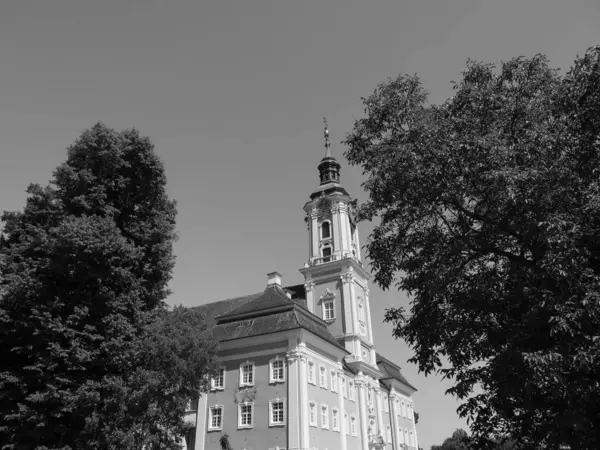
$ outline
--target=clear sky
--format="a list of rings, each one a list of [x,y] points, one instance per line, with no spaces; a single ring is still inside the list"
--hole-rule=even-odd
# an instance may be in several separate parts
[[[344,164],[340,142],[363,113],[360,97],[368,96],[379,83],[402,72],[419,73],[435,104],[451,95],[450,81],[458,78],[467,58],[494,62],[520,55],[548,54],[553,66],[565,69],[589,46],[600,43],[600,0],[120,0],[1,0],[0,9],[0,210],[22,209],[28,182],[46,183],[53,169],[66,158],[65,148],[97,120],[117,129],[135,127],[152,139],[167,168],[170,195],[179,201],[177,258],[170,304],[193,305],[260,291],[266,286],[266,272],[281,271],[286,285],[303,282],[298,270],[306,260],[308,244],[302,206],[317,183],[317,165],[323,153],[321,116],[328,116],[335,155],[342,164],[342,183],[353,194],[362,200],[361,172]],[[394,341],[389,325],[380,325],[386,307],[408,303],[404,294],[371,288],[372,313],[378,351],[402,365],[407,378],[420,389],[414,397],[421,420],[418,427],[420,445],[427,449],[466,424],[456,416],[457,401],[443,394],[449,383],[435,376],[425,377],[406,361],[412,354],[402,342]],[[365,223],[360,229],[363,244],[371,227]]]

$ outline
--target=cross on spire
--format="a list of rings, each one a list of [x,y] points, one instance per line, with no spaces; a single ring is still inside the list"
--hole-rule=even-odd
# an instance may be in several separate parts
[[[325,157],[331,157],[331,153],[330,149],[331,145],[330,142],[328,125],[326,117],[323,117],[324,129],[324,135],[326,152]]]

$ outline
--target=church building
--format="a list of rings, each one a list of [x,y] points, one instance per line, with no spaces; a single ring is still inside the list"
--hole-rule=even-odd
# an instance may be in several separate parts
[[[187,450],[220,450],[223,437],[233,450],[321,450],[418,449],[412,394],[417,391],[407,380],[398,366],[375,351],[371,318],[369,282],[370,276],[362,262],[358,231],[354,218],[354,201],[340,183],[340,164],[331,155],[327,125],[325,131],[326,154],[318,166],[320,183],[304,206],[309,240],[308,260],[300,271],[304,278],[304,284],[286,287],[279,272],[268,273],[266,289],[262,292],[199,306],[220,344],[220,371],[211,382],[211,390],[190,406],[186,418],[193,426],[185,444]]]

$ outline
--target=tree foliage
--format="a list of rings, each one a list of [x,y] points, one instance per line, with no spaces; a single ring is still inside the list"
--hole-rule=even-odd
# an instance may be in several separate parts
[[[201,317],[197,313],[179,308],[169,312],[164,303],[174,264],[172,248],[175,237],[176,204],[167,197],[165,171],[149,140],[134,130],[118,132],[99,124],[83,133],[69,149],[67,161],[58,167],[49,186],[30,185],[24,212],[3,213],[4,228],[0,242],[0,361],[0,449],[104,449],[177,448],[185,427],[183,417],[187,400],[206,387],[205,375],[213,370],[215,347]]]
[[[483,448],[475,442],[469,436],[466,431],[457,428],[453,433],[451,437],[445,439],[441,445],[433,445],[430,450],[469,450],[473,448]],[[485,448],[492,450],[512,450],[517,448],[511,439],[505,439],[493,438],[487,440]]]
[[[366,247],[374,269],[376,282],[384,288],[395,286],[411,294],[410,315],[401,308],[389,309],[385,319],[394,324],[394,336],[405,339],[414,350],[413,360],[425,374],[436,371],[455,381],[449,392],[463,401],[458,413],[469,418],[475,438],[497,433],[514,435],[525,446],[551,448],[597,448],[600,395],[600,267],[598,257],[600,230],[599,162],[600,158],[600,47],[592,47],[563,75],[550,67],[545,56],[512,59],[497,66],[469,61],[460,81],[454,84],[454,96],[440,105],[431,105],[417,76],[401,76],[380,85],[371,96],[365,99],[365,116],[356,121],[345,141],[349,163],[363,167],[369,198],[359,211],[362,219],[380,218]]]

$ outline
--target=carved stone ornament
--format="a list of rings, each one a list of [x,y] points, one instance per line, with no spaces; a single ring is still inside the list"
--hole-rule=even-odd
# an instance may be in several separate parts
[[[314,280],[308,279],[310,280],[306,280],[304,284],[305,290],[306,291],[308,292],[313,290],[316,284]]]
[[[287,352],[286,357],[288,364],[291,364],[298,360],[301,361],[306,361],[307,357],[307,355],[304,349],[294,349]]]
[[[320,199],[317,204],[317,208],[318,214],[319,216],[323,217],[331,215],[332,204],[330,199],[329,199],[325,197]]]
[[[354,277],[354,272],[351,270],[347,270],[343,272],[342,271],[341,278],[344,283],[349,283],[353,281]]]
[[[320,302],[330,300],[335,299],[335,293],[329,290],[331,289],[327,288],[326,288],[322,295],[320,297]]]

